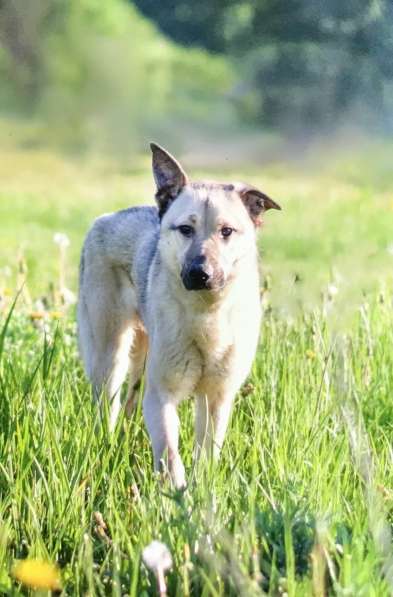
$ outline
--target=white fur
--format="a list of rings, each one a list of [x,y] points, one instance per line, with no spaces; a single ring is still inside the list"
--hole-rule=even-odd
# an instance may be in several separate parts
[[[144,362],[146,357],[145,394],[143,404],[144,419],[152,442],[155,469],[159,469],[163,458],[175,487],[185,486],[185,473],[178,446],[179,424],[176,408],[181,401],[191,395],[195,397],[196,453],[207,452],[217,458],[222,445],[235,396],[249,372],[257,346],[261,315],[259,295],[259,279],[254,225],[237,191],[225,192],[219,188],[196,188],[186,185],[164,215],[160,226],[154,207],[127,210],[99,218],[87,236],[81,264],[81,277],[78,313],[80,348],[87,372],[97,396],[104,390],[111,401],[110,426],[114,428],[120,408],[120,390],[128,371],[130,376],[129,405],[134,401],[133,387],[142,374]],[[219,265],[225,279],[222,288],[209,291],[187,291],[180,275],[192,243],[175,229],[180,223],[192,221],[195,226],[195,241],[207,255],[207,267]],[[237,229],[229,240],[223,240],[219,231],[223,223]]]

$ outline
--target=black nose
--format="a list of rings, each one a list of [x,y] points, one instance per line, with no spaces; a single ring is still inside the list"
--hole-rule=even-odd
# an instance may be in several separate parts
[[[188,274],[189,277],[195,287],[205,287],[206,283],[209,279],[209,275],[204,270],[201,266],[192,266],[189,271]]]
[[[187,290],[199,290],[208,288],[208,282],[210,277],[204,268],[205,256],[201,256],[193,259],[189,267],[185,269],[183,276],[182,274],[183,283]]]

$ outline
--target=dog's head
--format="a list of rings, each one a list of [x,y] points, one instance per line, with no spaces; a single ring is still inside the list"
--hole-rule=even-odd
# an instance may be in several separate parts
[[[151,144],[153,156],[153,172],[157,188],[156,196],[161,224],[160,245],[162,258],[167,266],[174,274],[179,276],[187,290],[203,290],[220,291],[235,274],[236,267],[242,263],[243,259],[255,254],[255,230],[261,223],[261,216],[269,209],[281,209],[279,205],[262,192],[250,186],[241,183],[225,184],[210,182],[191,182],[178,162],[167,151],[155,144]]]

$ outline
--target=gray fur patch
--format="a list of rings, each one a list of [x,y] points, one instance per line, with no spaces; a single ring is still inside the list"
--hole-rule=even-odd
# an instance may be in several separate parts
[[[142,319],[144,319],[145,312],[147,301],[147,291],[149,272],[157,252],[157,246],[159,238],[159,231],[158,229],[154,236],[146,246],[143,258],[138,261],[136,265],[136,269],[138,282],[137,286],[138,292],[138,300],[141,312]]]
[[[232,184],[223,183],[215,182],[203,182],[196,181],[198,182],[192,182],[190,186],[196,190],[205,189],[209,191],[220,190],[227,192],[231,192],[235,190],[235,186]]]
[[[82,283],[85,267],[85,248],[83,245],[82,249],[79,267],[79,283],[81,287]]]

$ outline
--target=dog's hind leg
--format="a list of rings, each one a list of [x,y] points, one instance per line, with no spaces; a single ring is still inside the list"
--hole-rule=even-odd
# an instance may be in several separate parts
[[[141,327],[137,327],[135,333],[132,345],[130,350],[129,379],[129,383],[126,407],[126,414],[129,418],[137,405],[141,379],[144,369],[148,346],[148,338],[146,332]]]
[[[108,366],[108,374],[106,382],[106,393],[111,402],[110,409],[110,430],[113,431],[121,408],[121,391],[122,385],[126,378],[129,366],[128,354],[134,337],[134,329],[130,324],[115,337],[107,350]]]
[[[127,375],[129,364],[129,352],[135,333],[135,327],[137,320],[135,291],[125,273],[120,270],[108,269],[95,272],[92,267],[84,276],[78,308],[79,340],[81,353],[84,360],[87,374],[92,384],[94,396],[97,400],[103,393],[110,401],[110,430],[114,429],[120,409],[120,395],[121,387]]]

